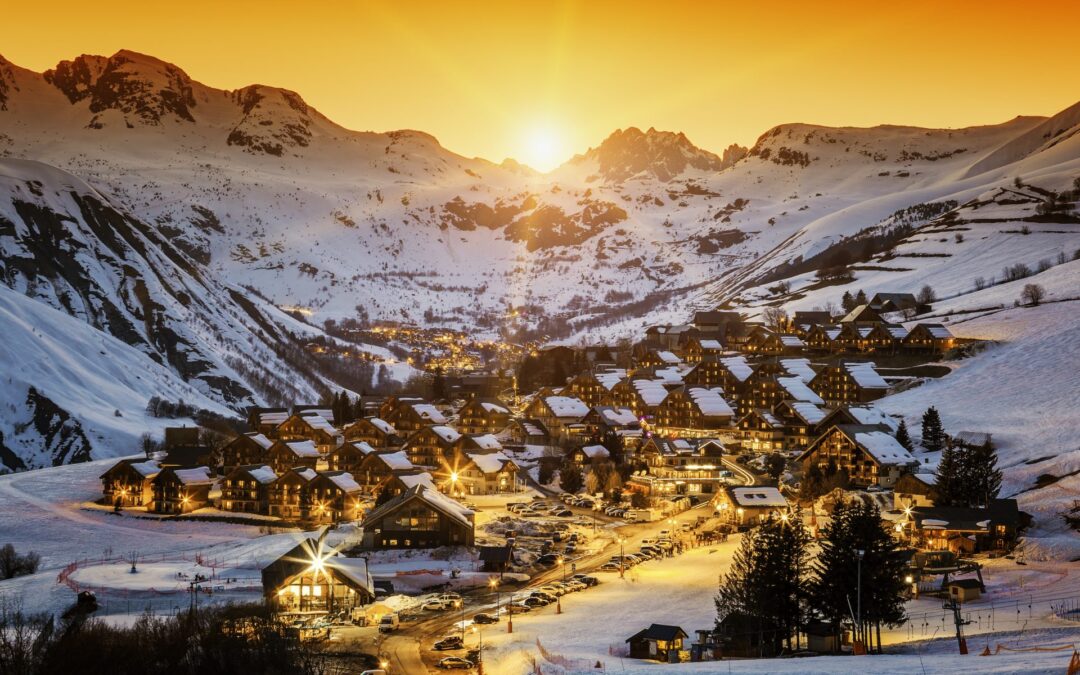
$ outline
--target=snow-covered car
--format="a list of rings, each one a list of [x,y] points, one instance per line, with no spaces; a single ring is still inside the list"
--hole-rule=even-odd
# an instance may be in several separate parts
[[[454,604],[438,599],[433,599],[425,602],[421,605],[421,609],[427,611],[443,611],[452,608]]]
[[[436,664],[437,667],[441,669],[470,669],[474,667],[474,664],[470,661],[461,657],[446,657],[439,660]]]

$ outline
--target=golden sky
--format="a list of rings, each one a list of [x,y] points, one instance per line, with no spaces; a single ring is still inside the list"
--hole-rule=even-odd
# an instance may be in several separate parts
[[[434,134],[449,150],[499,161],[509,155],[545,170],[599,142],[617,127],[636,126],[685,132],[696,144],[718,153],[730,143],[750,144],[770,126],[787,122],[864,126],[886,123],[949,127],[1002,122],[1019,114],[1048,116],[1080,100],[1079,2],[876,2],[610,2],[538,1],[470,2],[295,2],[234,0],[165,2],[7,2],[0,25],[0,53],[16,64],[40,71],[81,53],[110,54],[124,47],[175,63],[204,84],[230,89],[256,83],[292,88],[334,121],[357,130],[419,129]]]

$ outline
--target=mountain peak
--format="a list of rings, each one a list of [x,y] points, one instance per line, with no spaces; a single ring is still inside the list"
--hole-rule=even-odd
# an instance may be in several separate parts
[[[572,159],[572,163],[598,162],[600,175],[608,182],[619,182],[644,173],[665,182],[670,181],[689,169],[704,171],[719,171],[733,164],[733,159],[724,158],[695,146],[683,132],[661,131],[651,127],[643,133],[640,128],[632,126],[625,129],[618,129],[611,134],[596,148],[590,148],[587,152]]]

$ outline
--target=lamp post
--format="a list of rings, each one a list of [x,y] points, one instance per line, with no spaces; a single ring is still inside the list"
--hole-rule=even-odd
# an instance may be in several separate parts
[[[565,561],[563,557],[559,556],[557,560],[558,564],[562,571],[563,580],[565,583]],[[557,604],[556,614],[562,614],[561,605],[561,595],[556,594]]]
[[[861,566],[865,553],[865,549],[856,549],[857,561],[857,605],[856,616],[857,632],[860,643],[862,640],[861,604]]]
[[[623,537],[619,537],[620,551],[620,561],[619,568],[620,578],[624,578],[624,568],[625,564],[624,557],[624,543],[625,539]]]
[[[513,633],[513,624],[512,620],[513,610],[513,593],[511,593],[511,596],[508,600],[507,611],[508,609],[508,616],[507,633]]]
[[[498,579],[496,577],[492,577],[488,582],[489,587],[495,590],[497,596],[495,608],[495,615],[497,619],[500,614],[500,603],[501,597],[499,589]]]

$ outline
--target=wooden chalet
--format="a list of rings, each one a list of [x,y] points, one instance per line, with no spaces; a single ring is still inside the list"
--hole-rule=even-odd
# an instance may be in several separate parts
[[[894,485],[893,490],[894,508],[901,510],[910,509],[914,507],[932,507],[938,498],[936,486],[936,476],[932,474],[908,473],[901,476]]]
[[[603,384],[593,373],[581,373],[572,378],[559,392],[559,396],[577,398],[590,407],[609,404],[611,400],[611,394],[608,387]]]
[[[915,296],[910,293],[876,293],[870,300],[869,305],[879,308],[882,313],[889,313],[907,310],[914,310],[919,308],[919,304]]]
[[[724,486],[724,489],[718,491],[713,501],[713,506],[721,520],[739,527],[755,526],[775,518],[780,518],[789,511],[790,505],[778,488],[764,486],[742,487]]]
[[[668,497],[679,495],[708,495],[716,493],[725,484],[723,459],[724,446],[716,439],[667,439],[653,436],[643,444],[640,454],[648,470],[636,472],[627,483],[628,487],[651,496]]]
[[[343,471],[328,471],[319,473],[305,486],[309,493],[310,505],[307,521],[314,524],[327,524],[359,519],[361,515],[361,486],[355,481],[350,473]]]
[[[882,323],[873,325],[864,339],[864,350],[878,353],[893,354],[899,351],[908,332],[902,325]]]
[[[225,476],[238,467],[262,463],[267,460],[269,450],[273,443],[266,435],[256,432],[249,432],[236,437],[222,448],[221,453],[222,470]]]
[[[339,444],[341,437],[338,432],[326,419],[319,415],[311,414],[301,415],[293,414],[277,428],[277,439],[284,441],[311,441],[318,449],[320,453],[327,453]]]
[[[700,336],[716,339],[725,344],[729,332],[736,331],[746,321],[739,312],[724,310],[711,310],[709,311],[699,311],[695,313],[693,320],[694,327],[698,329]]]
[[[287,408],[273,407],[249,407],[247,424],[250,432],[262,434],[271,439],[275,438],[279,426],[289,418],[290,414]]]
[[[330,550],[321,537],[317,540],[306,539],[265,567],[261,573],[263,589],[267,604],[276,612],[301,614],[307,616],[311,614],[349,612],[374,601],[374,585],[365,558],[348,558]]]
[[[682,350],[683,361],[689,364],[698,364],[706,360],[715,360],[724,354],[725,350],[720,341],[716,339],[700,338],[690,338]]]
[[[897,421],[890,417],[878,408],[868,405],[843,405],[828,413],[818,424],[818,430],[822,432],[838,425],[882,425],[895,435],[899,425]]]
[[[950,330],[942,324],[920,323],[914,326],[902,341],[903,348],[910,351],[941,354],[953,348],[956,341]]]
[[[722,357],[717,360],[705,360],[700,363],[684,376],[683,380],[686,385],[714,388],[719,387],[731,398],[736,399],[741,396],[747,380],[755,372],[743,355],[728,357]]]
[[[311,505],[310,494],[307,489],[308,484],[317,477],[317,472],[312,468],[304,466],[292,468],[278,475],[278,479],[270,485],[268,504],[268,514],[282,519],[293,521],[303,521],[307,520]]]
[[[725,429],[731,426],[735,413],[723,397],[723,390],[718,388],[710,389],[699,387],[682,387],[671,392],[656,410],[655,419],[655,426],[664,431],[696,431]]]
[[[776,333],[762,327],[759,327],[753,330],[740,349],[745,353],[773,356],[802,353],[806,345],[804,341],[796,335]]]
[[[1015,499],[993,499],[987,508],[917,506],[912,508],[905,529],[914,539],[912,543],[922,550],[937,551],[951,551],[957,554],[967,554],[991,551],[1005,552],[1014,549],[1018,534],[1023,525],[1023,518]]]
[[[384,448],[399,445],[402,441],[397,431],[392,425],[378,417],[366,417],[355,421],[343,429],[344,440],[348,442],[365,443],[374,448]]]
[[[175,445],[166,450],[163,457],[158,461],[162,467],[183,468],[192,468],[200,466],[217,466],[217,455],[210,447],[198,445]]]
[[[755,408],[738,420],[737,427],[743,440],[744,447],[761,452],[778,451],[783,450],[786,437],[786,424],[768,409]]]
[[[846,362],[824,367],[810,383],[809,387],[830,405],[839,405],[855,403],[867,403],[884,397],[889,392],[889,385],[876,371],[873,362]]]
[[[867,325],[852,323],[843,323],[837,336],[834,341],[836,351],[859,352],[864,352],[869,351],[867,337],[874,327],[883,324],[875,324]]]
[[[235,467],[222,479],[220,506],[221,510],[244,513],[269,514],[270,489],[278,477],[271,467],[265,464],[255,464]]]
[[[511,422],[507,430],[507,434],[511,443],[515,445],[538,445],[545,446],[550,444],[552,440],[551,437],[543,423],[535,419],[519,419]]]
[[[582,445],[574,448],[569,451],[566,456],[569,460],[581,466],[589,465],[595,460],[606,460],[610,458],[610,451],[605,446],[598,444],[592,444],[588,445]]]
[[[666,367],[677,366],[681,361],[677,355],[672,351],[666,350],[649,350],[643,357],[638,360],[635,365],[639,369],[662,368]]]
[[[629,409],[639,418],[652,416],[657,408],[668,395],[668,390],[663,381],[637,377],[623,379],[612,388],[612,402],[613,407]]]
[[[391,476],[386,479],[377,490],[378,495],[385,493],[391,496],[396,496],[418,485],[422,485],[433,490],[437,490],[436,480],[431,473],[412,468],[403,470],[394,470]]]
[[[803,339],[807,349],[816,352],[830,353],[839,350],[840,346],[836,341],[842,328],[828,325],[814,325],[807,332]]]
[[[832,323],[832,316],[829,311],[821,310],[812,310],[808,311],[795,311],[792,318],[792,323],[796,325],[808,325],[813,326],[817,325],[824,326]]]
[[[811,403],[817,405],[824,405],[825,401],[807,385],[802,374],[793,376],[780,362],[766,362],[759,365],[752,376],[747,380],[743,395],[737,401],[740,414],[745,415],[756,409],[771,410],[784,401],[798,401]]]
[[[153,481],[161,469],[155,461],[143,459],[125,459],[112,466],[100,476],[103,486],[103,503],[121,507],[150,506],[154,498]]]
[[[773,410],[773,415],[783,422],[785,434],[783,446],[786,450],[803,450],[817,437],[821,422],[826,418],[828,412],[814,402],[787,400],[778,404]]]
[[[523,488],[520,468],[516,463],[500,450],[465,450],[458,453],[449,472],[443,471],[437,477],[441,490],[454,496],[500,494],[520,492]]]
[[[355,471],[351,472],[354,478],[367,494],[377,495],[394,476],[401,472],[412,472],[417,470],[405,451],[376,451],[367,455]]]
[[[176,447],[192,447],[201,445],[200,434],[200,428],[195,426],[192,427],[184,426],[178,427],[168,427],[164,428],[163,447],[166,451]]]
[[[677,663],[680,659],[680,653],[683,649],[684,641],[688,639],[688,635],[681,627],[659,624],[651,624],[648,628],[640,631],[626,640],[629,645],[630,658],[655,660],[667,663]]]
[[[497,433],[507,428],[511,420],[511,414],[509,408],[498,399],[476,397],[469,400],[458,411],[457,429],[464,434],[480,433],[478,434]]]
[[[152,479],[153,501],[153,510],[158,513],[169,514],[182,514],[207,506],[209,502],[209,494],[214,476],[209,468],[203,466],[191,468],[178,468],[172,467],[164,468]]]
[[[390,416],[401,404],[410,402],[423,403],[423,399],[412,396],[396,396],[392,395],[385,398],[379,406],[377,415],[380,419],[387,420]]]
[[[265,460],[279,476],[294,467],[305,467],[316,469],[321,455],[315,443],[310,440],[297,440],[293,441],[277,440],[268,451]]]
[[[353,473],[357,472],[367,456],[375,452],[375,448],[363,441],[347,441],[331,451],[326,457],[328,469],[332,471],[343,471]]]
[[[829,429],[815,440],[798,458],[806,470],[814,463],[824,472],[831,466],[846,471],[852,484],[863,487],[874,485],[888,488],[893,486],[902,474],[910,472],[918,466],[918,462],[895,438],[889,428],[879,425],[838,425]]]
[[[536,396],[524,410],[525,417],[538,419],[557,441],[564,442],[584,431],[584,426],[581,421],[589,411],[589,407],[580,399],[562,396]]]
[[[441,425],[434,425],[424,427],[414,432],[407,440],[403,448],[409,459],[414,465],[435,468],[442,467],[452,455],[454,444],[461,438],[461,434],[449,426]]]
[[[363,547],[370,549],[420,549],[447,546],[474,546],[474,512],[449,497],[422,485],[418,485],[373,509],[363,520]]]
[[[846,315],[840,319],[840,324],[851,323],[861,325],[870,325],[884,322],[879,309],[869,304],[862,304],[854,308]]]
[[[609,406],[594,406],[582,420],[585,425],[587,434],[594,437],[601,437],[608,433],[626,436],[641,436],[641,422],[632,409]]]
[[[436,406],[430,403],[419,401],[403,401],[384,419],[401,433],[406,434],[417,431],[427,426],[448,424],[449,419]]]

